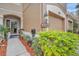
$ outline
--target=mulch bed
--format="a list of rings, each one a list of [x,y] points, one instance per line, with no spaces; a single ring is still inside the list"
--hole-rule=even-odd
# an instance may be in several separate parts
[[[34,56],[35,54],[33,48],[31,48],[29,43],[22,37],[20,37],[20,40],[25,47],[28,52],[29,52],[31,56]]]
[[[0,48],[0,56],[6,56],[6,52],[7,46],[7,40],[6,40],[1,43],[0,44],[1,45]]]

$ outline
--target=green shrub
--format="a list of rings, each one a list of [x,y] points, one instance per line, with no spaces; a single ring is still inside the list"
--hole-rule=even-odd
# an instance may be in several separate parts
[[[3,38],[3,35],[6,40],[7,38],[7,33],[9,32],[9,28],[3,25],[0,25],[0,33],[2,36]]]
[[[20,32],[20,36],[21,36],[27,41],[28,41],[32,39],[30,35],[24,34],[21,30]]]
[[[48,31],[46,32],[41,32],[39,33],[39,37],[35,38],[34,39],[34,43],[33,41],[32,47],[35,49],[36,55],[40,55],[49,56],[72,56],[79,55],[77,52],[79,44],[79,36],[76,34],[71,33],[67,32],[58,32],[52,31]],[[39,49],[40,49],[40,50],[39,51]]]

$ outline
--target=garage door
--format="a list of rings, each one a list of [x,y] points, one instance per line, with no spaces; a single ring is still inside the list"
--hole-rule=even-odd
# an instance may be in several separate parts
[[[64,31],[64,19],[61,18],[56,15],[53,16],[54,15],[50,16],[52,15],[49,15],[49,29],[51,30]]]

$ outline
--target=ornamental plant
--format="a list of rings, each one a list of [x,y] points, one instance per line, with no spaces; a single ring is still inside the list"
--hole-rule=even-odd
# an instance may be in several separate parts
[[[7,33],[9,32],[9,28],[3,25],[0,25],[0,33],[3,38],[3,35],[6,40],[7,38]]]
[[[39,35],[39,37],[34,38],[33,41],[32,47],[33,47],[36,54],[36,55],[41,56],[39,55],[48,56],[75,56],[79,55],[79,53],[77,51],[79,50],[78,46],[79,48],[79,35],[77,34],[72,33],[68,32],[64,32],[50,31],[46,31],[38,33]]]

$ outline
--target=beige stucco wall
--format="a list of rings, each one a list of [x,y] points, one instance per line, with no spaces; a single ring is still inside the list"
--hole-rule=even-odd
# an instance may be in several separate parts
[[[29,6],[24,10],[23,17],[23,28],[25,31],[29,31],[30,32],[33,27],[34,29],[35,27],[36,31],[40,31],[41,29],[41,4],[37,3],[35,4],[29,4]],[[26,5],[25,3],[24,7]]]
[[[10,14],[15,15],[21,17],[21,28],[25,29],[25,30],[30,32],[32,28],[34,28],[38,31],[41,31],[42,30],[41,25],[43,22],[45,18],[44,17],[45,13],[49,12],[47,10],[47,5],[51,5],[56,6],[61,9],[61,10],[65,15],[66,11],[66,4],[60,3],[62,4],[56,3],[52,3],[48,4],[50,3],[44,4],[40,3],[42,4],[36,3],[25,3],[20,6],[18,6],[13,4],[9,5],[11,4],[2,4],[0,6],[2,8],[3,6],[3,9],[1,9],[0,10],[1,15],[5,15]],[[64,29],[66,26],[67,25],[64,25]],[[5,7],[5,5],[9,6],[7,7]],[[13,6],[13,7],[12,8],[12,6]],[[16,9],[17,8],[19,9]],[[48,18],[48,17],[47,16],[47,18]],[[56,19],[56,18],[55,17],[55,19]],[[65,18],[64,17],[64,19],[65,19]],[[49,18],[49,20],[50,20],[50,19]],[[51,18],[51,20],[52,20],[52,19]],[[66,21],[65,22],[66,24]]]
[[[51,4],[47,3],[47,4],[39,4],[39,3],[36,4],[33,3],[31,4],[31,3],[30,4],[23,4],[24,7],[23,9],[24,9],[24,12],[23,12],[23,29],[25,29],[25,30],[30,32],[32,28],[36,28],[37,31],[41,31],[42,30],[41,25],[45,19],[46,17],[44,17],[44,15],[48,14],[48,9],[47,9],[47,5],[52,5],[52,6],[55,6],[58,7],[59,9],[57,9],[58,12],[61,12],[61,15],[59,16],[64,17],[64,21],[63,20],[61,21],[61,20],[58,20],[58,19],[60,19],[60,18],[57,18],[57,19],[55,18],[56,19],[56,22],[57,20],[60,22],[57,22],[59,24],[61,23],[61,27],[60,28],[63,29],[64,31],[66,31],[66,22],[68,21],[66,20],[66,4],[61,3],[60,5],[59,3],[50,3]],[[48,20],[53,20],[48,17],[47,17]],[[54,18],[54,16],[52,16]],[[62,21],[63,23],[61,23]],[[51,25],[54,26],[54,25]],[[56,11],[56,10],[54,12]],[[58,10],[59,10],[59,11]],[[64,24],[63,23],[64,23]],[[51,26],[50,26],[51,27]],[[59,27],[58,28],[59,28]],[[61,27],[62,27],[62,28]],[[50,28],[49,29],[50,29]]]
[[[0,14],[4,15],[9,14],[15,15],[21,17],[22,15],[22,6],[21,5],[17,5],[12,3],[0,3]]]
[[[0,3],[0,14],[3,18],[5,14],[6,15],[13,15],[17,16],[21,18],[21,29],[23,26],[23,17],[22,13],[23,15],[22,10],[22,5],[18,5],[11,3]],[[3,19],[2,18],[2,20],[3,20]],[[2,22],[1,21],[1,23],[2,23]]]
[[[60,24],[60,22],[64,22],[61,24],[61,29],[63,29],[64,31],[67,31],[67,20],[66,20],[66,4],[64,4],[62,3],[60,4],[60,3],[47,3],[47,4],[43,4],[43,14],[46,14],[46,13],[49,14],[49,11],[51,11],[51,13],[52,13],[57,15],[54,16],[53,14],[52,17],[47,16],[47,19],[48,19],[49,24],[51,23],[52,26],[49,25],[48,27],[50,31],[51,27],[53,30],[54,24]],[[56,17],[61,16],[64,19],[64,21],[63,20],[62,21],[60,20],[60,17],[59,18],[56,18]],[[59,27],[60,27],[60,26],[58,26],[55,28],[56,31],[58,28],[60,29]],[[44,17],[44,19],[46,18]],[[59,12],[61,12],[59,13]],[[55,16],[57,16],[55,17]],[[57,21],[55,22],[55,21]],[[57,29],[56,29],[57,28]]]

